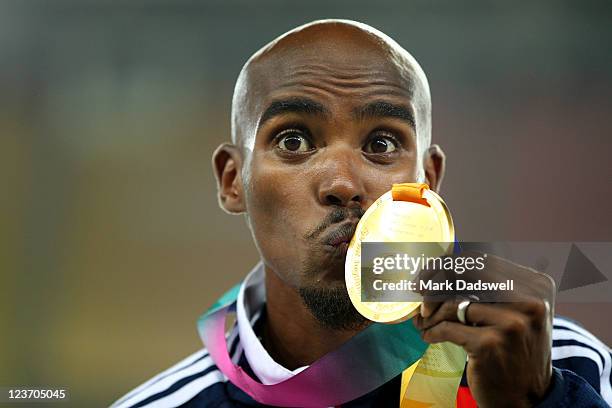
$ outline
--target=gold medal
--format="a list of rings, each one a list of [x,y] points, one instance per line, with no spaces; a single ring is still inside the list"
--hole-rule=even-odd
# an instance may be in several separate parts
[[[391,323],[401,322],[413,316],[417,312],[421,302],[361,302],[361,256],[362,242],[427,242],[454,243],[454,228],[450,212],[441,197],[430,189],[427,184],[413,183],[393,184],[392,189],[376,200],[365,213],[358,224],[348,248],[345,265],[345,282],[352,303],[359,313],[368,319],[376,322]],[[443,253],[431,254],[437,256],[444,255]]]

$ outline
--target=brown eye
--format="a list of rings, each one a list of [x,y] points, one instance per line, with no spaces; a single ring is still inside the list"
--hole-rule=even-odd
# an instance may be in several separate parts
[[[373,153],[377,154],[390,153],[395,151],[397,147],[395,141],[390,137],[380,136],[376,136],[369,141],[366,145],[364,150],[368,153]]]
[[[277,145],[281,150],[292,152],[304,152],[308,151],[312,149],[310,142],[299,132],[294,130],[290,130],[280,134]]]

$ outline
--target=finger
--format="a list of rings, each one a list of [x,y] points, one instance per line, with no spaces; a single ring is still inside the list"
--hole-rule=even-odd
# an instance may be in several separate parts
[[[470,303],[466,310],[466,323],[470,325],[485,326],[492,326],[519,333],[524,332],[528,326],[538,328],[544,325],[550,314],[550,310],[548,306],[544,301],[538,300],[534,300],[530,302],[518,303],[493,304],[489,303]],[[440,306],[435,313],[427,318],[416,319],[415,324],[419,329],[426,330],[444,321],[455,322],[459,322],[457,314],[458,301],[449,301]]]
[[[427,318],[433,315],[439,308],[443,303],[444,302],[426,302],[428,301],[421,303],[420,312],[420,316],[424,318]]]
[[[457,314],[458,306],[462,300],[458,299],[453,299],[440,303],[438,307],[433,312],[426,316],[420,315],[423,317],[417,323],[417,327],[423,329],[427,329],[436,325],[444,321],[459,322]],[[474,304],[469,304],[468,311],[473,305]]]
[[[487,304],[471,303],[466,311],[466,322],[472,325],[488,327],[497,327],[502,328],[513,327],[519,330],[524,330],[527,326],[528,322],[528,318],[520,311],[508,308],[499,304]]]
[[[498,325],[503,319],[508,317],[509,312],[507,308],[498,306],[500,304],[489,304],[472,302],[468,306],[465,312],[465,319],[467,324],[474,324],[482,326],[494,325]],[[444,302],[431,314],[427,317],[423,317],[418,323],[422,329],[427,329],[436,325],[444,321],[459,322],[457,313],[459,305],[463,300],[458,299]]]
[[[552,321],[553,315],[550,304],[549,304],[548,300],[536,299],[532,298],[528,300],[520,302],[503,303],[489,304],[491,305],[511,311],[512,313],[519,314],[530,324],[536,328],[538,328],[545,324],[546,321]],[[471,315],[473,319],[479,319],[474,313]],[[501,324],[502,328],[505,325]]]
[[[448,321],[444,321],[422,332],[422,337],[424,341],[428,343],[450,342],[462,347],[470,354],[477,352],[480,339],[484,336],[488,336],[488,328],[483,328],[468,326],[458,323]]]
[[[458,303],[456,300],[449,301],[433,303],[434,302],[424,302],[421,306],[421,314],[420,319],[415,319],[416,326],[420,329],[428,329],[443,321],[452,321],[459,322],[456,314]],[[423,311],[425,308],[425,314]]]
[[[548,319],[552,319],[551,307],[547,300],[535,298],[531,296],[521,296],[522,301],[512,302],[490,303],[471,303],[466,311],[466,321],[472,324],[485,325],[491,325],[505,327],[504,322],[512,320],[515,314],[519,315],[534,326],[542,324]],[[509,311],[505,313],[496,311],[500,309]]]
[[[531,296],[522,296],[515,301],[509,302],[485,303],[482,304],[488,304],[495,305],[500,307],[518,311],[527,314],[529,314],[545,311],[541,309],[546,309],[547,305],[550,306],[550,305],[547,299],[538,298]]]

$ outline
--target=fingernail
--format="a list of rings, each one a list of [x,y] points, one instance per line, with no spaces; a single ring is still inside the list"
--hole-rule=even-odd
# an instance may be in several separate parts
[[[421,317],[425,318],[429,316],[428,310],[425,308],[424,304],[421,304],[420,309],[420,313]]]

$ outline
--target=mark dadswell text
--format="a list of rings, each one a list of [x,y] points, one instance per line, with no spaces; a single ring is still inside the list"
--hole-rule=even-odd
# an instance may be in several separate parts
[[[421,280],[417,282],[408,280],[401,280],[397,282],[388,282],[378,279],[373,281],[373,288],[378,291],[442,291],[446,292],[451,291],[514,291],[514,280],[507,280],[503,282],[488,282],[480,280],[474,281],[468,281],[460,279],[448,280],[440,282],[431,280]]]

